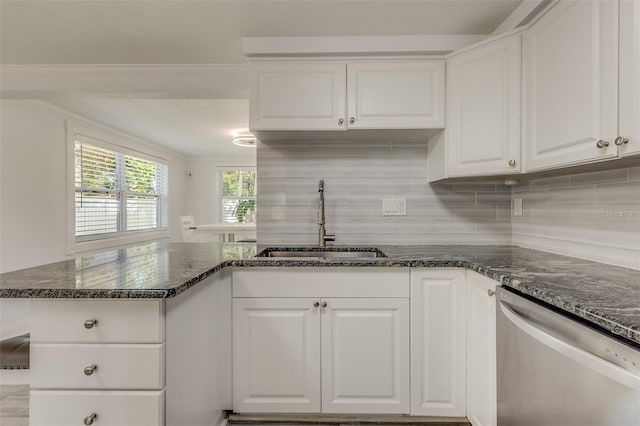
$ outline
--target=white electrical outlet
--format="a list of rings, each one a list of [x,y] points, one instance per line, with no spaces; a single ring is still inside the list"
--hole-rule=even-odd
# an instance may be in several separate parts
[[[396,199],[383,199],[383,216],[406,216],[406,198],[398,198]]]
[[[514,197],[513,200],[513,215],[516,216],[522,216],[523,214],[523,199],[520,197]]]

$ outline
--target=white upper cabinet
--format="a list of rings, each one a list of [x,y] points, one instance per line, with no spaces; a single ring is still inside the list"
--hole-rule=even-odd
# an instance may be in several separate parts
[[[498,40],[447,59],[447,128],[446,133],[448,177],[516,173],[520,171],[521,37],[517,35]]]
[[[346,64],[288,61],[286,62],[252,64],[250,74],[250,126],[252,130],[345,130],[346,86]]]
[[[348,63],[347,68],[347,94],[349,119],[348,124],[349,128],[368,129],[408,129],[443,128],[445,124],[444,115],[444,80],[445,66],[443,60],[423,60],[419,61],[395,61]]]
[[[525,164],[527,171],[548,169],[601,160],[617,156],[617,148],[613,142],[617,136],[618,102],[618,1],[565,1],[552,8],[526,31],[523,39],[525,112],[524,116]]]
[[[295,61],[259,62],[251,64],[250,79],[250,128],[254,131],[310,131],[360,129],[424,129],[444,127],[444,60],[395,60],[372,62],[368,61],[343,63],[316,61]]]
[[[619,137],[614,143],[619,144],[620,155],[625,156],[629,155],[640,154],[640,2],[629,0],[621,0],[620,5],[620,88]]]

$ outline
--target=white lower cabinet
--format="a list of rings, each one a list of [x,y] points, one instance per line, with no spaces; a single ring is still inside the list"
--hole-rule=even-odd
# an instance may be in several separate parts
[[[435,416],[465,416],[465,270],[450,268],[411,268],[411,414]]]
[[[252,268],[252,271],[239,271],[234,275],[233,324],[233,410],[238,412],[374,413],[403,414],[409,413],[409,268],[384,268],[377,272],[388,280],[370,279],[368,289],[377,297],[349,297],[366,291],[367,277],[373,268],[368,268],[360,278],[352,267],[345,270],[305,271],[299,268],[290,275],[279,271]],[[260,283],[268,284],[271,297],[237,297],[261,292]],[[295,296],[306,294],[310,297],[289,297],[294,282],[300,283]],[[336,282],[342,282],[342,289],[329,285]],[[323,291],[329,291],[332,297],[322,297]],[[317,285],[308,285],[316,280]]]
[[[64,426],[76,425],[115,426],[153,426],[164,425],[164,406],[165,390],[152,391],[32,391],[30,397],[29,425]]]
[[[321,316],[322,378],[322,413],[409,413],[409,300],[405,298],[332,298],[322,300],[327,306]]]
[[[233,328],[234,410],[240,412],[320,412],[320,321],[319,308],[313,308],[314,299],[308,298],[234,298],[233,303]]]
[[[231,279],[229,271],[220,271],[188,291],[167,299],[36,299],[31,301],[31,373],[29,415],[29,426],[62,426],[79,425],[110,426],[188,426],[217,425],[224,421],[225,411],[231,408]]]
[[[495,292],[498,282],[475,272],[469,270],[467,286],[467,364],[466,375],[467,397],[467,417],[474,426],[493,426],[497,425],[496,364],[496,301]]]

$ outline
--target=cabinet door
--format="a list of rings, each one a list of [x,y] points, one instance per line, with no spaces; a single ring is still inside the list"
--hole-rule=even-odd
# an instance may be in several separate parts
[[[437,416],[465,416],[465,271],[447,268],[440,269],[424,268],[411,269],[411,414]]]
[[[496,377],[496,299],[492,292],[496,290],[496,281],[469,270],[467,288],[467,417],[474,426],[495,426],[497,421]]]
[[[447,125],[448,171],[449,176],[487,175],[519,172],[520,167],[521,43],[520,34],[512,37],[500,40],[454,57],[447,61]]]
[[[349,127],[361,129],[391,129],[402,128],[407,129],[444,128],[444,60],[399,61],[350,63],[347,67],[347,71]]]
[[[322,314],[322,412],[327,413],[409,413],[409,300],[405,298],[331,298],[322,300],[328,304]]]
[[[347,126],[345,120],[346,96],[346,64],[324,63],[284,62],[282,63],[259,63],[250,65],[250,129],[255,130],[345,130]]]
[[[627,143],[620,146],[620,152],[621,156],[640,154],[640,2],[631,0],[621,0],[620,5],[620,90],[619,135],[629,140]]]
[[[233,302],[233,410],[239,412],[320,412],[320,321],[319,308],[313,308],[314,299],[306,298],[235,298]]]
[[[617,132],[618,1],[567,1],[559,3],[549,11],[524,34],[525,125],[526,171],[546,169],[595,161],[617,156],[617,148],[614,143]],[[607,141],[609,145],[602,148],[596,147],[599,140]]]

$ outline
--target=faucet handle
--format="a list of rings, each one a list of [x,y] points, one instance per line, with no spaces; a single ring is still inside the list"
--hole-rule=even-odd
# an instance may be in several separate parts
[[[336,237],[335,234],[325,234],[324,237],[324,241],[335,241]]]

